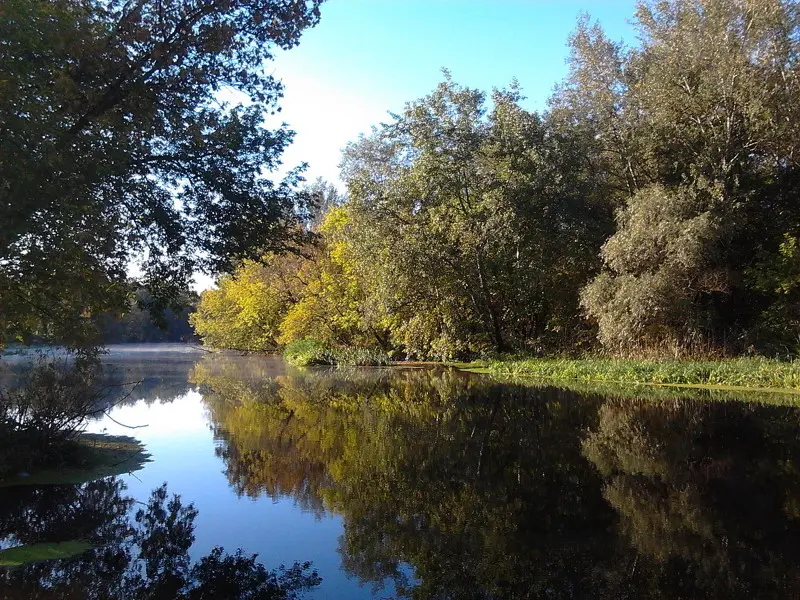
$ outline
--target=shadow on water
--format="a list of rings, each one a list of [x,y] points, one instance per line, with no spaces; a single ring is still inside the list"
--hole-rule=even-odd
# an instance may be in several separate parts
[[[320,579],[308,564],[296,564],[270,572],[252,556],[243,553],[227,554],[219,546],[195,563],[189,558],[189,550],[194,541],[194,522],[198,513],[192,504],[185,505],[178,495],[169,495],[166,484],[153,491],[145,504],[125,495],[125,485],[118,478],[105,478],[87,484],[9,488],[0,498],[0,537],[5,545],[28,545],[68,541],[78,539],[91,545],[92,549],[70,558],[24,564],[14,568],[0,568],[0,599],[52,598],[57,599],[203,599],[221,598],[271,600],[297,598],[298,594],[319,584]]]
[[[627,398],[501,383],[448,370],[399,371],[385,370],[313,370],[265,379],[240,376],[234,363],[200,361],[191,379],[202,386],[229,482],[240,495],[294,496],[302,506],[339,515],[345,520],[339,547],[344,568],[364,581],[393,583],[398,595],[417,598],[730,598],[749,597],[796,598],[800,593],[800,411],[794,408],[741,402],[708,402],[687,397]]]

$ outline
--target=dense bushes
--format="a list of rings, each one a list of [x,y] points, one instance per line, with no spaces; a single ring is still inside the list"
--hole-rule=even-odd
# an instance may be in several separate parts
[[[284,358],[291,364],[295,366],[327,365],[344,366],[381,366],[388,365],[390,361],[385,352],[375,349],[343,346],[345,347],[331,348],[318,341],[310,339],[301,339],[288,343],[283,351]]]

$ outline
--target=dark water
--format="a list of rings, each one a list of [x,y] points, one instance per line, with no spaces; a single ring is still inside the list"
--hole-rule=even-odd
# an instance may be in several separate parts
[[[81,538],[102,546],[78,558],[0,571],[0,598],[171,598],[190,589],[192,598],[229,598],[232,580],[269,598],[268,574],[247,558],[254,552],[267,569],[310,560],[323,580],[305,598],[798,598],[800,589],[800,411],[790,407],[694,398],[669,390],[647,398],[635,393],[578,393],[497,382],[448,370],[288,370],[278,359],[142,352],[108,357],[131,380],[144,380],[127,402],[110,413],[119,423],[148,426],[134,431],[153,455],[153,462],[136,474],[77,486],[0,489],[0,535],[6,545]],[[92,426],[95,432],[132,433],[107,419]]]

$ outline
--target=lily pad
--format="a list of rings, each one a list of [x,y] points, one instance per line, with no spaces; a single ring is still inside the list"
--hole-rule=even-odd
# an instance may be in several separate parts
[[[92,544],[79,540],[73,540],[59,543],[44,543],[25,545],[4,550],[0,550],[0,567],[13,567],[35,562],[67,558],[81,554],[93,548]]]
[[[141,443],[132,437],[95,434],[83,434],[76,440],[76,447],[67,463],[59,467],[36,470],[29,474],[20,474],[0,481],[0,488],[21,485],[42,485],[79,484],[110,476],[119,475],[139,470],[149,461],[150,457]]]

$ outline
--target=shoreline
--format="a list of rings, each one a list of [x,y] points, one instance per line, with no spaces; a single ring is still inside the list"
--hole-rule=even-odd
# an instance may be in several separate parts
[[[620,385],[643,385],[669,388],[751,392],[769,392],[800,395],[800,361],[781,361],[763,358],[738,358],[700,361],[692,360],[639,360],[594,358],[572,359],[542,358],[511,358],[511,359],[450,364],[463,371],[500,377],[509,377],[544,381]]]

